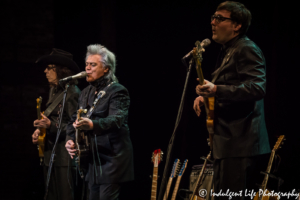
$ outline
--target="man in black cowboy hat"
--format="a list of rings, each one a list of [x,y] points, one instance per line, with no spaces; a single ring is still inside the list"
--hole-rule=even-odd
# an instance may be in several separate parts
[[[59,116],[62,100],[65,83],[62,85],[58,84],[60,79],[67,77],[79,72],[79,68],[76,63],[72,59],[72,54],[58,49],[53,49],[52,54],[41,57],[36,62],[36,63],[46,67],[45,71],[46,77],[50,85],[50,89],[49,98],[46,104],[47,108],[45,114],[42,114],[43,119],[34,121],[34,126],[36,129],[32,136],[32,140],[34,144],[37,144],[40,132],[39,128],[45,128],[46,132],[44,152],[44,167],[45,179],[46,181],[50,158],[56,138],[57,132],[57,127],[59,120]],[[67,200],[73,200],[73,194],[70,183],[72,183],[71,173],[67,171],[71,168],[71,162],[68,157],[68,153],[64,147],[66,135],[66,127],[67,123],[70,119],[72,114],[76,112],[78,99],[80,94],[80,89],[76,86],[77,82],[76,80],[72,80],[68,89],[65,105],[62,118],[61,131],[56,148],[56,152],[55,161],[53,165],[52,170],[47,198],[50,200],[56,200],[60,199]]]

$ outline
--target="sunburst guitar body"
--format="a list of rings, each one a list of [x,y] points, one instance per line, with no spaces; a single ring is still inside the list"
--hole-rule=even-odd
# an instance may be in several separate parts
[[[41,165],[42,164],[44,156],[45,139],[46,133],[46,129],[44,128],[39,128],[40,132],[39,136],[38,137],[38,148],[40,160]],[[40,98],[37,98],[37,116],[39,120],[43,119],[43,117],[41,115],[41,111],[42,97],[38,97]]]

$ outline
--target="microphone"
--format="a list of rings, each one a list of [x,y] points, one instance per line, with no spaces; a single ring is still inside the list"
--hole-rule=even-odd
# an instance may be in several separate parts
[[[86,77],[87,76],[87,72],[83,71],[75,75],[64,78],[59,80],[59,82],[68,81],[73,79],[77,79]]]
[[[203,40],[200,44],[202,48],[204,48],[211,44],[211,43],[210,39],[207,38]]]

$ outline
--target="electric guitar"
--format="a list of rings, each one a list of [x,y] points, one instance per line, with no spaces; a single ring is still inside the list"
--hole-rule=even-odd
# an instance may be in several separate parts
[[[85,133],[78,128],[76,128],[75,139],[76,150],[77,150],[75,158],[75,163],[81,178],[83,178],[86,171],[87,159],[89,152],[89,145],[87,135],[85,135]],[[77,111],[77,121],[80,121],[81,119],[81,114],[83,113],[87,113],[87,109],[82,109],[82,107],[78,110]]]
[[[152,161],[154,165],[152,179],[152,185],[151,196],[151,200],[156,200],[157,196],[157,187],[158,171],[158,166],[162,160],[163,151],[162,153],[161,149],[158,149],[154,151],[152,155]]]
[[[279,149],[285,139],[285,135],[281,135],[278,139],[271,153],[271,154],[265,175],[264,179],[260,188],[263,192],[264,195],[264,193],[268,194],[269,192],[270,191],[266,190],[267,188],[267,183],[269,178],[269,174],[270,174],[273,161],[275,156],[275,152]],[[259,192],[257,192],[255,198],[254,196],[254,200],[267,200],[272,199],[276,200],[277,198],[277,196],[259,195]]]
[[[177,193],[181,179],[184,172],[186,168],[188,160],[186,159],[183,164],[180,171],[177,179],[176,184],[174,188],[174,189],[171,200],[175,200],[177,195]]]
[[[163,200],[167,200],[168,199],[169,191],[174,177],[175,178],[177,175],[179,170],[180,164],[180,160],[178,159],[177,158],[174,162],[171,174],[168,181],[167,187]]]
[[[213,146],[214,124],[213,126],[214,112],[214,107],[215,97],[211,97],[205,98],[203,96],[204,100],[204,104],[207,116],[207,122],[206,120],[207,129],[209,134],[209,138],[210,144],[209,144],[211,151],[213,147]],[[202,48],[201,43],[198,41],[197,40],[195,44],[196,46],[193,50],[193,56],[196,63],[196,67],[197,73],[199,79],[199,83],[200,85],[204,85],[204,78],[201,66],[201,63],[203,59],[202,56],[202,52],[204,52],[204,48]]]
[[[195,182],[195,187],[194,189],[191,197],[190,200],[194,200],[203,199],[203,197],[200,197],[197,192],[199,191],[199,189],[200,185],[199,185],[202,179],[203,179],[204,171],[207,165],[207,160],[209,160],[211,156],[211,152],[210,151],[206,158],[204,162],[203,166],[199,175],[196,184]]]
[[[46,129],[44,128],[39,128],[40,132],[39,136],[38,137],[38,148],[40,160],[40,164],[42,165],[44,156],[45,138],[46,134]],[[42,97],[38,97],[36,101],[37,101],[37,116],[38,120],[39,120],[43,119],[41,115],[41,111]]]

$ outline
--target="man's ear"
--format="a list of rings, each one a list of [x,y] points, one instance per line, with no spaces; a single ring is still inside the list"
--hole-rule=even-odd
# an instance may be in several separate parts
[[[104,73],[107,73],[109,71],[109,67],[107,67],[104,69]]]
[[[240,28],[241,30],[242,25],[240,24],[235,23],[234,26],[234,30],[235,32],[239,32]]]

